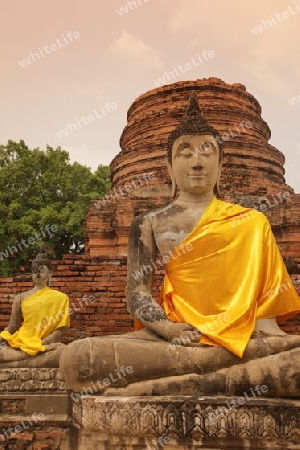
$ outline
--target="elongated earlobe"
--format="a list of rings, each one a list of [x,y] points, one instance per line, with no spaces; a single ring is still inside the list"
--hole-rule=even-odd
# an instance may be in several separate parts
[[[49,275],[49,277],[47,285],[50,287],[51,285],[51,278],[53,274],[53,272],[50,272]]]
[[[172,198],[175,198],[176,196],[176,187],[177,187],[174,179],[172,179]]]
[[[219,198],[220,197],[219,184],[219,180],[218,180],[213,189],[213,192],[215,196]]]
[[[220,165],[218,175],[218,177],[215,185],[213,189],[214,196],[215,194],[216,196],[216,197],[220,198],[220,190],[219,185],[221,173],[221,162]]]
[[[175,198],[176,196],[176,188],[177,188],[175,179],[173,173],[172,167],[168,160],[167,162],[167,166],[168,172],[172,182],[172,198]]]

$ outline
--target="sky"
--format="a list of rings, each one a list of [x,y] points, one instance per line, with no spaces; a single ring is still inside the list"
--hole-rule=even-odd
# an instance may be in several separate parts
[[[45,149],[47,145],[68,150],[71,159],[89,167],[94,171],[99,164],[108,164],[120,152],[119,139],[126,123],[127,110],[136,98],[155,87],[165,72],[189,62],[205,51],[214,56],[176,77],[173,82],[213,77],[220,78],[227,83],[240,83],[245,85],[248,92],[254,95],[262,106],[262,116],[273,132],[269,142],[285,154],[286,182],[300,194],[300,138],[299,134],[300,98],[300,0],[92,0],[0,0],[1,10],[0,24],[1,92],[0,144],[6,144],[8,139],[16,141],[23,139],[29,148]]]

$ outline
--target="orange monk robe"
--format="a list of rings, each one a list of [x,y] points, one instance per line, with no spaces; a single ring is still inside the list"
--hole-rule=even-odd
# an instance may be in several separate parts
[[[187,322],[203,333],[200,343],[225,347],[241,358],[254,330],[257,319],[277,317],[278,323],[300,312],[300,299],[288,274],[278,249],[267,218],[255,210],[224,202],[214,198],[207,207],[198,224],[177,248],[173,251],[167,264],[161,298],[167,317],[174,322]],[[192,246],[192,250],[186,252],[187,245]]]
[[[46,287],[25,298],[21,303],[21,309],[23,317],[23,322],[20,328],[13,335],[6,331],[1,332],[0,336],[6,340],[11,347],[18,348],[32,356],[36,355],[39,351],[45,351],[45,347],[41,341],[48,336],[58,328],[70,325],[69,310],[69,300],[67,295],[56,290]]]

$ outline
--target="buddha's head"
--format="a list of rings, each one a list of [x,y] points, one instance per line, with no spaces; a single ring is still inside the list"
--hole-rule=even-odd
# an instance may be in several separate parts
[[[222,155],[221,140],[216,130],[210,125],[206,121],[202,116],[200,108],[195,94],[193,94],[190,99],[189,105],[183,116],[179,125],[169,136],[167,147],[168,165],[168,169],[172,180],[173,190],[173,196],[175,196],[176,184],[181,192],[189,192],[196,195],[210,191],[218,195],[218,185],[221,169]]]
[[[32,279],[35,285],[50,285],[50,280],[53,273],[53,268],[44,246],[42,246],[39,252],[36,257],[32,262]]]

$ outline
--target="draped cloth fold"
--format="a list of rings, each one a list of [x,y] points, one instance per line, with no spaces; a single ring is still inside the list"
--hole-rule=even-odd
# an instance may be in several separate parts
[[[174,322],[185,322],[190,324],[202,333],[201,343],[224,347],[240,357],[242,357],[255,326],[256,320],[275,317],[281,322],[300,312],[300,300],[284,264],[267,218],[261,213],[253,209],[231,204],[214,198],[209,204],[199,222],[189,235],[177,246],[170,256],[170,260],[166,266],[166,271],[160,300],[168,318]],[[186,251],[188,245],[192,250]]]
[[[46,287],[25,298],[21,303],[21,309],[23,317],[23,322],[19,330],[12,334],[7,331],[0,332],[0,336],[6,340],[11,347],[18,348],[30,355],[34,356],[41,351],[45,351],[45,347],[41,341],[48,336],[58,328],[70,325],[69,310],[69,300],[67,295],[51,288]]]

